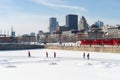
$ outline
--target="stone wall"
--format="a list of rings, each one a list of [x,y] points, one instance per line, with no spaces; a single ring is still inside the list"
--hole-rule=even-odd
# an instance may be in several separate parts
[[[44,47],[47,49],[52,49],[65,50],[69,50],[80,51],[84,51],[97,52],[103,52],[116,53],[120,53],[120,47],[87,47],[73,46],[59,46],[51,45],[53,46],[47,45]]]
[[[0,46],[0,50],[16,50],[29,49],[41,49],[45,47],[42,45],[36,45],[28,44],[24,44],[10,43],[6,43],[8,44],[1,43]]]

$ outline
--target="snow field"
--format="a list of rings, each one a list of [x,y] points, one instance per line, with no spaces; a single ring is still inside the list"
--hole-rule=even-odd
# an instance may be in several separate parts
[[[84,53],[90,53],[90,60],[84,59],[83,58],[83,52],[77,51],[68,51],[43,49],[38,49],[34,50],[27,50],[9,51],[0,51],[0,79],[3,80],[120,80],[120,75],[119,77],[120,71],[120,54],[105,53],[87,52]],[[28,57],[28,51],[30,51],[31,55],[31,57]],[[52,57],[54,56],[54,52],[56,52],[56,58]],[[48,59],[46,56],[46,52],[48,52]]]

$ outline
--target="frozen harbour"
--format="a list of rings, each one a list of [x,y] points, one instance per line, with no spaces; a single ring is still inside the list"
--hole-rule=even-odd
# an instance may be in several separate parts
[[[85,54],[90,53],[90,60],[84,59],[83,58],[83,52],[77,51],[68,51],[43,49],[37,49],[35,50],[31,50],[5,51],[0,51],[0,80],[120,80],[120,75],[119,77],[120,71],[120,54],[104,53],[88,52],[84,52],[87,53]],[[28,57],[28,51],[30,51],[31,55],[31,57]],[[54,52],[56,52],[56,58],[53,57]],[[46,56],[46,52],[48,52],[48,59]]]

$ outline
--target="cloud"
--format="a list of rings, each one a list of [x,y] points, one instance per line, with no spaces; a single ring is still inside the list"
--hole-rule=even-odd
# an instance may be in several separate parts
[[[51,7],[64,8],[74,10],[78,10],[84,12],[88,11],[87,10],[86,8],[82,7],[75,6],[69,5],[64,4],[58,0],[31,0],[34,2],[47,6]]]

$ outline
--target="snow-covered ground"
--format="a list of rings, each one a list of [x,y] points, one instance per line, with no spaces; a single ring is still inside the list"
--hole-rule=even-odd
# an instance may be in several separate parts
[[[102,53],[88,52],[84,52],[87,53],[85,54],[90,53],[90,60],[84,59],[83,58],[83,52],[77,51],[69,51],[55,50],[41,49],[37,49],[35,50],[31,50],[5,51],[0,51],[0,80],[120,80],[120,54]],[[28,51],[30,51],[32,57],[28,57]],[[53,56],[54,52],[56,52],[57,56],[55,59]],[[48,52],[49,56],[50,57],[46,58],[46,52]]]

